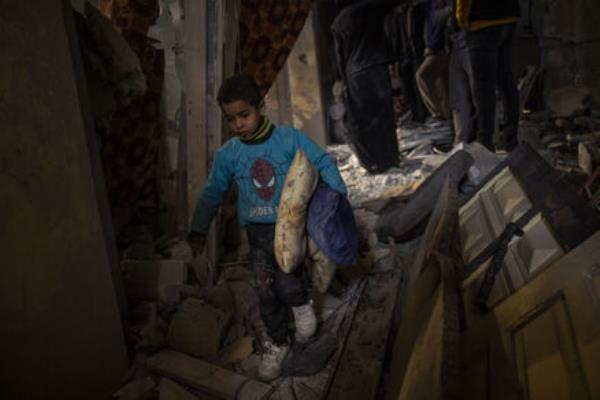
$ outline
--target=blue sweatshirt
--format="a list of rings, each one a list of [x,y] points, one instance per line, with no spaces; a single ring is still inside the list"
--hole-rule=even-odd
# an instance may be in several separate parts
[[[333,158],[314,142],[297,129],[286,126],[276,126],[271,135],[266,141],[259,143],[244,143],[237,137],[226,142],[215,154],[212,168],[206,184],[196,207],[192,221],[191,230],[200,233],[207,233],[211,222],[223,201],[233,179],[238,187],[238,213],[240,225],[244,226],[250,223],[276,223],[277,210],[286,175],[297,150],[302,148],[307,157],[319,172],[321,179],[333,189],[341,193],[346,193],[346,188]]]

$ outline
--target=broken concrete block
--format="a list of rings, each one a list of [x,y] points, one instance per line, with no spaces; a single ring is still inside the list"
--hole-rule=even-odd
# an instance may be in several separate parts
[[[158,301],[162,300],[161,293],[164,298],[165,292],[160,289],[170,285],[181,285],[185,283],[188,277],[186,264],[182,261],[172,260],[125,260],[121,262],[121,266],[124,272],[124,279],[128,297],[133,300],[149,300]]]
[[[252,380],[246,377],[184,354],[169,350],[165,350],[148,359],[146,365],[148,369],[163,376],[171,378],[186,385],[221,399],[264,399],[272,390],[271,385]]]
[[[584,129],[589,132],[594,131],[600,130],[600,118],[592,116],[581,116],[574,118],[573,123],[578,127]]]
[[[227,281],[218,285],[208,288],[204,289],[200,297],[202,299],[207,303],[225,312],[231,313],[235,313],[235,303],[232,292]]]
[[[156,387],[156,383],[150,376],[146,376],[132,381],[128,383],[116,392],[112,394],[114,399],[121,400],[143,400],[148,398],[154,391]]]
[[[145,302],[139,302],[132,311],[131,316],[131,323],[129,327],[131,333],[134,339],[135,348],[139,350],[144,349],[149,350],[162,348],[166,343],[167,324],[160,315],[157,303]]]
[[[162,378],[159,384],[159,400],[199,400],[198,398],[188,391],[182,386],[172,380],[167,378]]]
[[[252,354],[253,350],[253,338],[249,336],[245,336],[238,339],[229,345],[223,348],[219,354],[217,364],[221,366],[225,366],[230,364],[234,364],[242,361],[247,358]]]
[[[172,321],[167,334],[167,341],[170,347],[179,351],[189,354],[201,357],[210,357],[216,355],[219,351],[230,324],[232,315],[230,312],[225,312],[214,307],[199,299],[193,298],[188,298],[179,308]]]
[[[382,211],[375,228],[379,241],[388,242],[388,236],[400,241],[410,240],[422,234],[425,228],[428,219],[435,205],[444,182],[448,177],[452,187],[457,187],[459,182],[465,175],[474,162],[473,157],[466,151],[460,150],[447,159],[426,181],[422,183],[407,203],[391,200]]]
[[[573,131],[575,128],[575,124],[570,121],[569,119],[563,118],[557,118],[555,121],[555,125],[560,128],[564,129],[568,131]]]
[[[546,99],[548,108],[554,112],[557,117],[572,117],[588,108],[590,103],[591,95],[588,90],[571,87],[563,87],[565,88],[554,89],[549,92]]]
[[[255,288],[247,282],[243,281],[236,281],[234,282],[229,282],[229,287],[234,296],[235,308],[235,316],[236,320],[240,321],[247,317],[251,310],[258,307],[258,299]]]
[[[588,175],[592,175],[592,174],[600,164],[600,150],[596,144],[591,142],[580,142],[578,146],[578,164],[584,172]]]

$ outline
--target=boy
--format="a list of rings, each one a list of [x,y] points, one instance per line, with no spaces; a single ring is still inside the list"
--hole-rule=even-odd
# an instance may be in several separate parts
[[[345,194],[346,188],[332,157],[301,132],[291,127],[272,125],[264,113],[264,105],[257,82],[250,76],[236,75],[224,81],[219,91],[218,100],[229,127],[236,136],[223,145],[215,154],[213,166],[193,217],[189,241],[196,255],[204,250],[207,231],[233,179],[238,187],[238,210],[240,225],[246,228],[250,245],[253,265],[256,275],[260,314],[272,341],[266,343],[259,370],[259,376],[265,380],[271,380],[280,375],[282,363],[290,349],[287,328],[289,307],[294,313],[296,340],[305,341],[316,332],[316,317],[309,301],[305,284],[296,273],[286,274],[279,269],[274,256],[274,234],[277,208],[287,172],[297,150],[301,148],[320,174],[321,179],[336,191]]]

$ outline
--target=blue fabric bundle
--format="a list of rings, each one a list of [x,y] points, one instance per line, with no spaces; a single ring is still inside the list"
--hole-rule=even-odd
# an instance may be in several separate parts
[[[332,261],[339,266],[353,265],[357,262],[358,244],[357,231],[352,208],[345,195],[332,189],[328,185],[321,181],[315,191],[308,206],[307,229],[308,234],[321,250]]]

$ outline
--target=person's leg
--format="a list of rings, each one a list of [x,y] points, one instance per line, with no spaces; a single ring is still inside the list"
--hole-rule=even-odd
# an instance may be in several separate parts
[[[452,114],[455,138],[455,143],[464,142],[468,143],[475,140],[474,117],[475,112],[472,100],[470,83],[469,79],[470,75],[470,65],[467,51],[463,48],[454,48],[451,54],[450,68],[449,91],[450,107]]]
[[[277,267],[274,261],[272,247],[274,231],[274,225],[251,224],[247,226],[248,238],[251,250],[252,261],[256,276],[256,287],[261,318],[267,330],[267,333],[273,342],[278,345],[288,343],[288,338],[287,326],[288,314],[287,305],[278,297],[274,288],[277,272]]]
[[[295,326],[295,337],[297,341],[302,342],[306,341],[315,334],[317,326],[317,320],[312,305],[309,301],[305,283],[302,280],[298,270],[292,273],[286,273],[279,271],[276,275],[273,287],[276,294],[280,300],[293,310]]]
[[[449,79],[449,75],[450,55],[447,53],[440,53],[439,57],[437,73],[436,85],[439,98],[439,108],[441,117],[447,120],[450,120]]]
[[[504,25],[504,32],[503,39],[500,45],[499,53],[498,80],[498,85],[503,97],[504,113],[505,114],[503,130],[506,142],[506,148],[508,152],[516,147],[518,143],[519,105],[519,95],[512,68],[512,52],[513,44],[516,28],[516,24]]]
[[[466,38],[467,47],[472,73],[472,85],[471,90],[476,111],[477,125],[477,140],[491,151],[494,151],[493,139],[495,127],[496,93],[498,62],[499,53],[498,47],[501,31],[501,27],[491,27],[467,33]]]
[[[346,91],[348,108],[349,134],[350,144],[362,165],[370,172],[380,173],[398,165],[399,159],[398,144],[395,129],[394,112],[393,108],[391,82],[387,65],[380,64],[372,66],[354,74],[348,78]]]
[[[438,118],[447,118],[447,89],[444,89],[443,84],[448,82],[448,66],[449,62],[447,54],[443,53],[427,56],[417,71],[416,76],[416,83],[423,102],[433,117]]]
[[[270,381],[276,378],[281,374],[282,364],[289,351],[289,345],[287,324],[288,320],[288,306],[277,295],[275,288],[276,277],[278,272],[273,252],[274,224],[252,224],[247,227],[248,237],[251,249],[252,259],[256,274],[257,292],[261,318],[266,327],[272,342],[267,341],[264,345],[264,350],[258,370],[259,376],[262,380]]]

